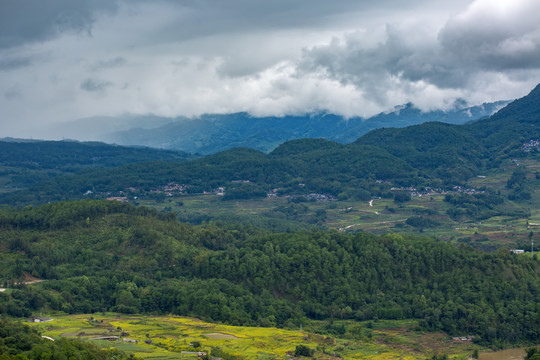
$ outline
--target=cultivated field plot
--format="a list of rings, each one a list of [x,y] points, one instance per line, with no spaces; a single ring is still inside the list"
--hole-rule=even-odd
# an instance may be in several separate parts
[[[131,353],[144,359],[159,359],[198,358],[190,352],[200,352],[211,353],[212,349],[218,348],[225,353],[241,359],[282,359],[290,357],[297,345],[307,346],[316,351],[315,358],[322,359],[412,359],[428,357],[434,354],[446,353],[457,359],[466,359],[476,347],[471,343],[457,343],[444,334],[438,333],[425,333],[413,331],[414,321],[378,321],[374,323],[340,322],[348,329],[348,339],[324,335],[320,335],[307,331],[254,327],[243,327],[209,323],[193,318],[170,316],[117,316],[112,314],[94,315],[68,315],[52,316],[55,320],[44,323],[30,323],[31,326],[39,328],[43,335],[55,338],[62,337],[73,337],[92,342],[101,347],[114,347]],[[306,326],[313,329],[324,325],[315,322]],[[352,336],[349,331],[356,333]]]

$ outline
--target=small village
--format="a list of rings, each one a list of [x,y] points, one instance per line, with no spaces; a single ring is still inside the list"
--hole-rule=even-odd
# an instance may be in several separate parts
[[[114,195],[112,192],[103,192],[96,194],[90,190],[86,191],[83,195],[90,197],[102,198],[112,201],[127,202],[139,199],[148,195],[151,197],[172,197],[186,195],[198,195],[197,193],[190,193],[189,190],[192,186],[188,184],[181,184],[174,182],[170,182],[166,184],[146,191],[144,189],[135,187],[129,187],[124,191],[120,191]],[[483,194],[486,191],[457,185],[452,187],[452,190],[444,190],[440,188],[424,187],[419,189],[414,187],[391,187],[389,191],[396,192],[406,192],[412,197],[418,197],[444,195],[453,193],[471,195]],[[283,198],[286,199],[294,199],[303,198],[308,201],[324,202],[329,201],[338,201],[337,196],[325,193],[293,194],[280,194],[280,189],[274,188],[267,192],[266,198],[273,199]],[[226,194],[226,186],[220,186],[208,191],[203,191],[200,195],[214,195],[222,197]],[[235,180],[230,183],[253,183],[249,180]],[[303,189],[306,185],[301,183],[297,185]],[[383,183],[383,180],[377,180],[376,183]]]
[[[527,152],[536,151],[540,151],[540,141],[538,140],[530,140],[530,141],[523,143],[521,148],[522,150],[523,151],[529,153]]]

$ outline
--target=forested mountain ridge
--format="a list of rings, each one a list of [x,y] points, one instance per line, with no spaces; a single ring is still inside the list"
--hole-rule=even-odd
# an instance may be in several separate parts
[[[6,180],[0,181],[5,189],[16,188],[24,188],[44,180],[53,178],[63,174],[72,174],[86,170],[94,170],[115,167],[136,162],[161,161],[181,161],[194,158],[194,156],[181,151],[161,150],[149,148],[112,145],[98,142],[81,142],[68,140],[62,141],[48,141],[38,140],[28,141],[17,139],[0,139],[0,176]]]
[[[106,144],[99,142],[81,142],[68,140],[60,141],[48,141],[36,140],[28,142],[11,139],[4,141],[0,138],[0,165],[5,166],[24,166],[49,169],[65,168],[72,171],[83,166],[91,166],[97,168],[118,166],[128,163],[145,161],[166,160],[184,160],[193,156],[181,151],[161,150],[144,147],[130,147]]]
[[[387,150],[392,154],[406,161],[412,166],[420,170],[435,170],[435,174],[450,178],[454,183],[477,174],[479,169],[497,168],[502,158],[521,157],[529,155],[521,149],[526,142],[540,140],[540,84],[526,96],[510,103],[490,117],[468,124],[458,126],[439,123],[430,123],[398,129],[381,129],[375,130],[359,138],[355,143],[377,145]]]
[[[150,129],[135,128],[115,132],[105,136],[108,141],[126,145],[141,145],[169,149],[179,149],[193,153],[210,154],[236,147],[248,147],[268,152],[283,142],[303,138],[323,138],[342,143],[349,143],[371,130],[383,127],[404,127],[431,121],[437,121],[454,124],[461,124],[489,116],[509,102],[499,101],[466,108],[458,102],[455,109],[444,111],[440,110],[424,112],[410,104],[395,107],[392,111],[384,112],[368,118],[355,117],[347,119],[341,116],[326,113],[308,114],[303,116],[255,117],[246,113],[224,114],[206,114],[194,119],[179,118],[169,120],[168,124]]]
[[[126,313],[171,313],[236,324],[271,326],[298,326],[306,319],[395,319],[416,318],[423,329],[440,329],[452,334],[474,334],[477,342],[495,344],[539,341],[540,299],[539,262],[529,257],[513,255],[504,250],[487,254],[462,245],[458,246],[422,237],[394,235],[345,234],[334,232],[308,231],[272,234],[256,228],[222,224],[194,226],[179,223],[172,217],[153,210],[115,202],[87,201],[59,203],[0,212],[0,256],[4,265],[0,271],[0,280],[14,290],[0,294],[0,312],[14,316],[28,316],[32,311],[60,310],[70,313],[87,313],[97,311],[114,311]],[[32,285],[15,285],[26,273],[46,281]]]
[[[498,152],[506,152],[511,151],[515,154],[515,150],[521,146],[523,142],[540,138],[540,84],[525,97],[515,100],[500,110],[488,119],[483,119],[464,127],[477,136],[488,150]]]
[[[378,146],[386,150],[393,155],[405,161],[412,167],[428,174],[432,177],[441,179],[448,184],[458,184],[476,174],[482,165],[482,160],[486,157],[487,153],[485,148],[475,134],[467,131],[464,127],[440,123],[425,123],[425,124],[408,127],[401,129],[381,129],[375,130],[358,139],[355,144],[366,144]]]

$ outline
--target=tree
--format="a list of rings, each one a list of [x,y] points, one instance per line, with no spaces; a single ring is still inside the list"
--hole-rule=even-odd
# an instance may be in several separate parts
[[[527,353],[524,359],[527,360],[540,360],[540,349],[535,347],[530,347],[532,348],[527,348],[526,351]]]
[[[394,194],[394,202],[397,203],[403,203],[411,200],[411,197],[409,193],[405,191],[399,191]]]
[[[297,345],[295,351],[295,357],[300,356],[312,357],[314,353],[314,350],[304,345]]]

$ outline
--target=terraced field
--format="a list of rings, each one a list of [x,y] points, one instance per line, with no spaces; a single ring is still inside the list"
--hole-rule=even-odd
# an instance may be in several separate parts
[[[282,359],[291,357],[297,345],[303,345],[315,350],[315,359],[365,359],[382,360],[399,358],[404,360],[429,357],[435,354],[447,354],[456,359],[466,359],[477,346],[470,343],[456,342],[443,334],[416,332],[411,329],[416,325],[413,321],[382,321],[366,323],[339,322],[348,329],[346,338],[319,334],[310,331],[255,327],[241,327],[210,323],[192,318],[172,316],[117,316],[113,314],[91,315],[53,315],[54,321],[42,323],[30,323],[34,327],[39,328],[43,335],[55,338],[62,337],[75,337],[92,342],[101,347],[114,347],[132,353],[138,357],[146,359],[160,359],[197,358],[196,352],[213,353],[220,349],[221,353],[237,359]],[[310,329],[320,329],[324,323],[313,323],[306,326]]]

